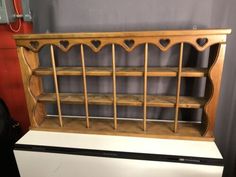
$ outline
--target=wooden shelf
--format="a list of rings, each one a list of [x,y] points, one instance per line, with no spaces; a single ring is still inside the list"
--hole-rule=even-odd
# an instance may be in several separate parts
[[[176,96],[162,96],[148,95],[147,98],[147,106],[152,107],[175,107],[176,100]],[[118,94],[117,95],[117,105],[124,106],[143,106],[143,95]],[[180,99],[179,107],[182,108],[200,108],[204,106],[206,100],[203,98],[193,97],[181,96]],[[113,95],[111,94],[88,94],[88,104],[99,105],[112,105],[113,103]],[[84,104],[84,96],[83,94],[71,93],[60,93],[60,99],[61,103],[74,104]],[[45,93],[38,96],[37,99],[40,102],[55,102],[56,100],[56,94],[54,93]]]
[[[167,77],[175,77],[177,76],[178,68],[176,67],[148,67],[147,74],[148,77],[164,76]],[[144,71],[143,67],[116,67],[116,76],[143,76]],[[86,76],[112,76],[112,67],[86,67]],[[195,68],[185,67],[187,68],[182,68],[182,74],[181,72],[182,77],[203,77],[207,76],[207,69],[203,68]],[[64,75],[69,76],[75,76],[79,75],[79,76],[83,74],[82,69],[82,67],[57,67],[56,70],[57,75],[62,76]],[[40,76],[53,75],[53,71],[52,68],[41,67],[34,70],[33,69],[33,74],[36,75]]]
[[[221,29],[217,30],[190,30],[164,31],[93,33],[47,34],[21,35],[15,36],[26,98],[31,127],[35,129],[46,130],[106,134],[113,134],[139,136],[152,136],[175,137],[179,138],[186,137],[190,139],[209,139],[213,137],[216,111],[219,97],[220,86],[225,52],[227,35],[232,31],[228,29]],[[148,85],[149,81],[154,82],[149,77],[171,77],[176,78],[169,87],[176,87],[176,93],[172,96],[148,95]],[[161,55],[165,53],[174,46],[179,45],[178,50],[174,52],[178,57],[176,61],[178,65],[174,67],[151,66],[150,45],[157,47],[160,51]],[[204,97],[195,97],[181,96],[182,79],[186,77],[197,78],[207,77],[206,81],[203,85],[205,90]],[[140,95],[130,94],[117,94],[117,79],[120,77],[131,77],[141,77],[144,82],[140,85],[143,91]],[[206,68],[190,67],[183,67],[183,63],[184,55],[187,50],[186,44],[190,45],[196,49],[195,56],[199,55],[200,53],[209,49],[209,57],[201,57],[208,64]],[[151,122],[147,120],[147,114],[153,109],[147,109],[150,107],[172,108],[175,112],[172,123],[161,123]],[[118,46],[123,48],[126,53],[131,52],[140,45],[144,46],[140,50],[139,54],[143,59],[143,64],[136,67],[127,65],[129,62],[122,67],[115,64],[119,62],[120,50],[117,50]],[[79,76],[82,80],[81,86],[83,87],[82,93],[61,93],[59,89],[60,84],[58,78],[60,76]],[[79,46],[77,61],[82,65],[76,66],[57,67],[58,59],[55,55],[55,47],[66,53],[75,46]],[[89,57],[88,52],[100,53],[105,46],[111,46],[109,53],[111,62],[111,66],[86,66],[86,62]],[[142,121],[119,120],[117,106],[140,106],[142,109]],[[97,77],[105,76],[112,86],[110,94],[99,93],[99,89],[93,93],[89,93],[87,84],[94,88],[95,83],[87,82],[87,78],[92,76]],[[191,119],[187,119],[189,124],[182,124],[179,120],[182,112],[178,111],[182,108],[190,108],[197,109],[202,108],[204,112],[201,117],[202,124],[191,124]],[[85,113],[84,119],[67,118],[63,117],[62,104],[83,104]],[[94,120],[90,115],[96,114],[96,110],[89,107],[91,105],[110,105],[113,110],[113,120]],[[50,61],[49,67],[41,67],[43,58],[39,55],[41,49],[49,44],[51,50],[48,54]],[[44,93],[43,88],[45,87],[42,76],[49,76],[54,79],[46,82],[54,85],[53,93]],[[53,118],[47,117],[48,112],[46,103],[55,103],[57,109],[52,111],[59,117]],[[189,62],[195,62],[189,55]],[[159,89],[162,85],[158,84],[155,89]],[[61,60],[67,60],[68,56]],[[136,82],[135,78],[131,83]]]
[[[90,119],[91,124],[90,129],[86,128],[86,123],[85,119],[73,118],[63,118],[64,125],[61,128],[58,121],[58,118],[47,117],[43,121],[40,126],[32,129],[43,130],[55,131],[70,132],[88,133],[97,134],[118,135],[135,136],[148,137],[169,138],[188,139],[203,140],[213,140],[213,137],[209,138],[205,138],[201,137],[202,132],[201,129],[201,124],[193,123],[179,123],[179,131],[175,133],[173,131],[173,123],[165,122],[147,122],[147,129],[144,133],[142,125],[142,121],[138,121],[120,120],[118,122],[118,129],[116,130],[113,129],[113,120],[106,120]]]

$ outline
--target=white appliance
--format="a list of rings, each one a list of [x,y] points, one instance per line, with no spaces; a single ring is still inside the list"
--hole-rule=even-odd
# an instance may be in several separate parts
[[[30,131],[25,135],[16,143],[14,152],[21,177],[174,177],[221,177],[223,170],[223,159],[214,142],[204,141],[177,140],[169,139],[146,138],[122,136],[95,135],[91,134],[65,133],[41,131]]]

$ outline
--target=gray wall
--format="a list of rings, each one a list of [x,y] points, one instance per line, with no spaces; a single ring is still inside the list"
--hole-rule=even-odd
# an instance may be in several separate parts
[[[234,117],[236,100],[236,94],[235,90],[236,84],[236,72],[235,68],[236,64],[234,57],[236,53],[235,49],[236,42],[234,32],[236,28],[235,12],[236,4],[236,0],[207,0],[203,1],[191,0],[180,0],[176,1],[172,0],[101,0],[63,0],[31,0],[31,5],[33,16],[34,31],[39,33],[52,32],[72,32],[105,31],[119,31],[142,30],[175,29],[208,28],[233,28],[233,34],[228,39],[228,44],[222,82],[221,93],[217,114],[216,128],[215,131],[216,141],[225,159],[225,168],[224,177],[236,176],[236,130],[234,127],[236,120]],[[173,50],[172,55],[175,55]]]
[[[236,4],[236,0],[228,0],[226,1],[222,0],[218,0],[213,4],[214,10],[212,16],[212,23],[214,27],[225,27],[232,28],[233,31],[231,35],[229,36],[225,62],[224,67],[222,84],[221,89],[221,94],[217,114],[217,118],[215,131],[216,141],[225,159],[225,167],[224,176],[236,176],[236,128],[235,130],[236,122],[236,76],[236,62],[235,57],[236,53],[235,49],[236,43],[235,39],[236,25],[235,14]]]

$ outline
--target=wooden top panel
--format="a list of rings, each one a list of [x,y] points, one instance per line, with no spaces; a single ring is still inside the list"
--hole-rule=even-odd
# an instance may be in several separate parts
[[[68,33],[38,34],[24,34],[14,35],[14,39],[20,40],[21,39],[59,39],[57,38],[63,39],[84,38],[106,38],[127,37],[142,37],[163,36],[186,36],[207,35],[220,35],[229,34],[231,33],[231,29],[202,29],[196,30],[190,29],[188,30],[172,30],[148,31],[144,31],[116,32],[92,32]]]

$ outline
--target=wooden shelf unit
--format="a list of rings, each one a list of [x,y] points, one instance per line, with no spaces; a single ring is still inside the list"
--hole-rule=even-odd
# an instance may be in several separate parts
[[[213,138],[213,133],[215,116],[219,94],[222,71],[226,45],[226,36],[231,33],[231,29],[211,29],[207,30],[187,30],[165,31],[127,32],[82,33],[41,34],[19,35],[14,36],[17,46],[17,50],[20,62],[28,110],[32,129],[43,130],[77,132],[123,135],[161,137],[165,137],[185,139],[203,139],[208,140]],[[177,67],[158,67],[148,66],[149,52],[149,44],[156,45],[163,53],[175,45],[179,45],[179,63]],[[147,83],[148,77],[177,77],[176,95],[148,95],[147,90],[148,85]],[[120,67],[116,67],[116,45],[123,47],[127,52],[131,52],[135,48],[140,45],[144,45],[144,65],[139,67],[124,66]],[[206,68],[182,67],[184,44],[190,44],[200,52],[210,48],[208,67]],[[104,46],[111,45],[111,53],[112,67],[86,67],[86,57],[84,53],[84,47],[85,45],[92,49],[92,51],[98,53]],[[181,80],[182,77],[198,78],[207,77],[205,97],[180,96]],[[141,95],[117,93],[116,82],[117,77],[143,77],[143,92]],[[80,57],[82,65],[77,67],[73,66],[62,67],[56,65],[55,46],[66,53],[75,45],[80,45]],[[86,78],[90,76],[99,77],[107,76],[112,78],[113,91],[111,94],[93,93],[88,93]],[[69,76],[82,77],[83,81],[83,93],[61,93],[59,89],[58,76]],[[175,108],[175,116],[171,122],[150,122],[147,118],[147,107]],[[142,121],[120,120],[117,116],[117,106],[139,106],[143,107]],[[202,124],[190,123],[183,123],[179,121],[179,108],[203,109]],[[90,119],[89,105],[109,105],[113,106],[113,120]],[[83,104],[85,108],[85,119],[71,118],[64,116],[61,108],[61,104]],[[39,53],[40,49],[46,45],[50,45],[51,67],[40,67]],[[42,76],[53,76],[55,93],[45,93],[43,87]],[[58,113],[56,118],[48,117],[45,106],[49,102],[56,103]]]

